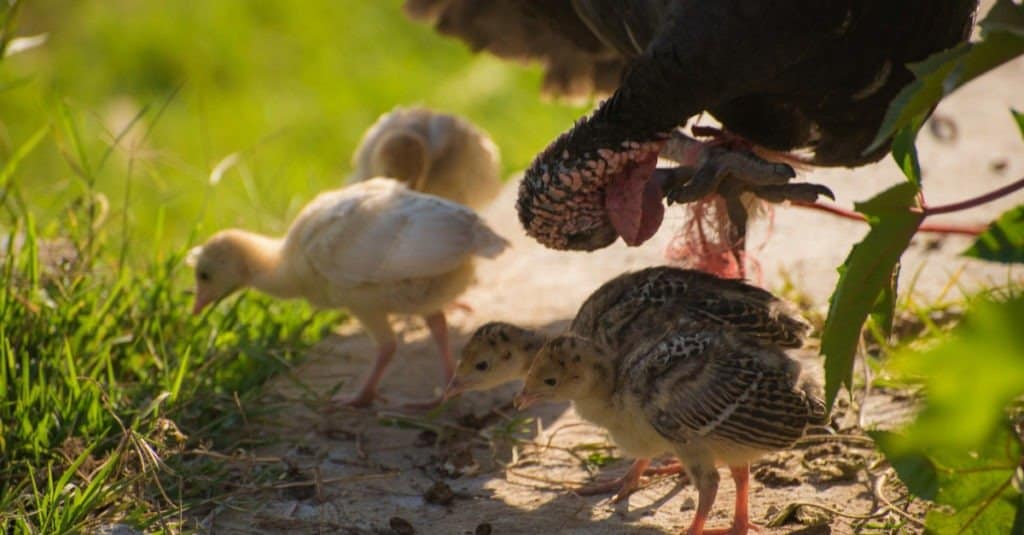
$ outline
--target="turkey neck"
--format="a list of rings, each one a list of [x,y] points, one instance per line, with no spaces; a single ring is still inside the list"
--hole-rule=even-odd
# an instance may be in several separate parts
[[[238,232],[238,238],[245,265],[249,272],[250,280],[249,284],[254,288],[276,297],[283,298],[299,297],[301,293],[295,285],[292,277],[287,276],[287,268],[284,247],[285,240],[248,232]]]

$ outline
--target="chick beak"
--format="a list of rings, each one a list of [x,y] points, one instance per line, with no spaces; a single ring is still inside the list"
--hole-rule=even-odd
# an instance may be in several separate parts
[[[197,292],[192,311],[193,315],[199,315],[206,306],[210,303],[210,299]]]
[[[459,382],[457,377],[453,377],[446,389],[443,395],[442,400],[447,401],[459,395],[464,392],[464,386]]]
[[[514,398],[514,405],[517,410],[524,410],[538,401],[540,397],[535,394],[525,392],[521,392]]]

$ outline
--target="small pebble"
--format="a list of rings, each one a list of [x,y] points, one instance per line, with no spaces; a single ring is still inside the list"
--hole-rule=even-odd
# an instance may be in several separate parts
[[[492,526],[488,523],[482,523],[478,525],[474,531],[474,535],[491,535],[492,531]]]

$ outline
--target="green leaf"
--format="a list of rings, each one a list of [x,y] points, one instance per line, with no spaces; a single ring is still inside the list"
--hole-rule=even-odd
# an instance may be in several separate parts
[[[1024,113],[1019,112],[1015,109],[1010,109],[1011,113],[1021,133],[1022,137],[1024,137]]]
[[[1018,4],[1011,0],[998,0],[990,10],[985,19],[979,23],[984,35],[994,31],[1005,31],[1024,35],[1024,4]]]
[[[919,452],[910,452],[900,451],[899,443],[901,438],[894,433],[885,431],[872,431],[868,433],[893,467],[910,492],[923,499],[934,500],[939,491],[939,477],[937,468],[930,458]]]
[[[1005,419],[1003,412],[1005,407],[1024,392],[1024,333],[1020,320],[1024,315],[1024,298],[1017,298],[1004,303],[980,302],[973,307],[949,337],[920,354],[909,349],[894,355],[888,367],[891,373],[921,383],[925,390],[927,404],[919,413],[912,427],[913,434],[923,443],[939,445],[954,450],[965,451],[987,443],[995,428]]]
[[[940,509],[934,509],[926,516],[926,523],[930,531],[941,533],[1007,533],[1006,529],[1013,521],[1016,508],[1016,492],[1010,483],[1013,474],[1014,464],[1020,457],[1020,443],[1008,425],[1001,425],[986,445],[966,451],[948,450],[935,451],[931,457],[941,466],[938,491],[935,502],[953,508],[952,514]]]
[[[987,229],[977,237],[973,244],[961,254],[966,256],[991,261],[1005,263],[1024,263],[1024,205],[1020,205],[1003,213],[1003,214],[989,225]]]
[[[863,240],[854,246],[840,270],[840,278],[830,300],[830,306],[823,332],[821,351],[825,358],[827,404],[831,407],[841,386],[851,387],[854,357],[864,323],[886,286],[891,284],[895,267],[923,218],[921,213],[912,209],[916,204],[918,189],[914,184],[907,182],[893,187],[865,202],[854,205],[857,210],[865,215],[871,228]]]
[[[915,143],[918,132],[926,116],[922,114],[911,120],[909,124],[899,130],[893,138],[892,149],[892,156],[909,181],[919,189],[921,188],[921,170]]]
[[[1009,16],[1010,10],[1019,11],[1019,7],[1006,0],[1002,0],[990,16],[981,24],[988,29],[982,40],[974,43],[964,43],[951,49],[937,53],[918,63],[909,66],[917,79],[902,90],[891,103],[877,135],[865,153],[871,152],[879,147],[896,132],[928,114],[940,100],[968,82],[1024,53],[1024,31],[1014,21],[1017,14]]]
[[[884,287],[876,300],[870,313],[870,318],[873,323],[887,339],[891,336],[894,321],[900,265],[898,261],[893,270],[890,278],[888,282]]]

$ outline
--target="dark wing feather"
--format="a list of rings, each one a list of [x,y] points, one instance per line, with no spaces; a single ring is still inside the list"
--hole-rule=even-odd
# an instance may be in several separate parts
[[[624,363],[623,378],[629,391],[640,399],[648,420],[665,437],[683,444],[697,440],[718,439],[755,449],[771,450],[788,447],[801,437],[807,426],[824,422],[824,404],[801,384],[799,365],[777,349],[745,341],[722,329],[695,322],[674,327],[671,333],[649,347],[635,353]]]
[[[685,317],[732,328],[748,336],[782,347],[800,347],[810,328],[791,305],[762,289],[734,280],[723,279],[700,271],[661,266],[621,275],[604,284],[589,297],[580,308],[570,329],[575,333],[614,349],[630,347],[653,326],[661,327],[665,321]]]
[[[407,0],[405,7],[407,13],[414,19],[431,23],[439,33],[459,38],[475,51],[486,50],[502,58],[541,62],[545,70],[543,89],[545,93],[569,97],[587,97],[595,93],[608,94],[618,86],[626,60],[621,54],[598,38],[580,18],[569,0],[534,1],[526,0]]]

